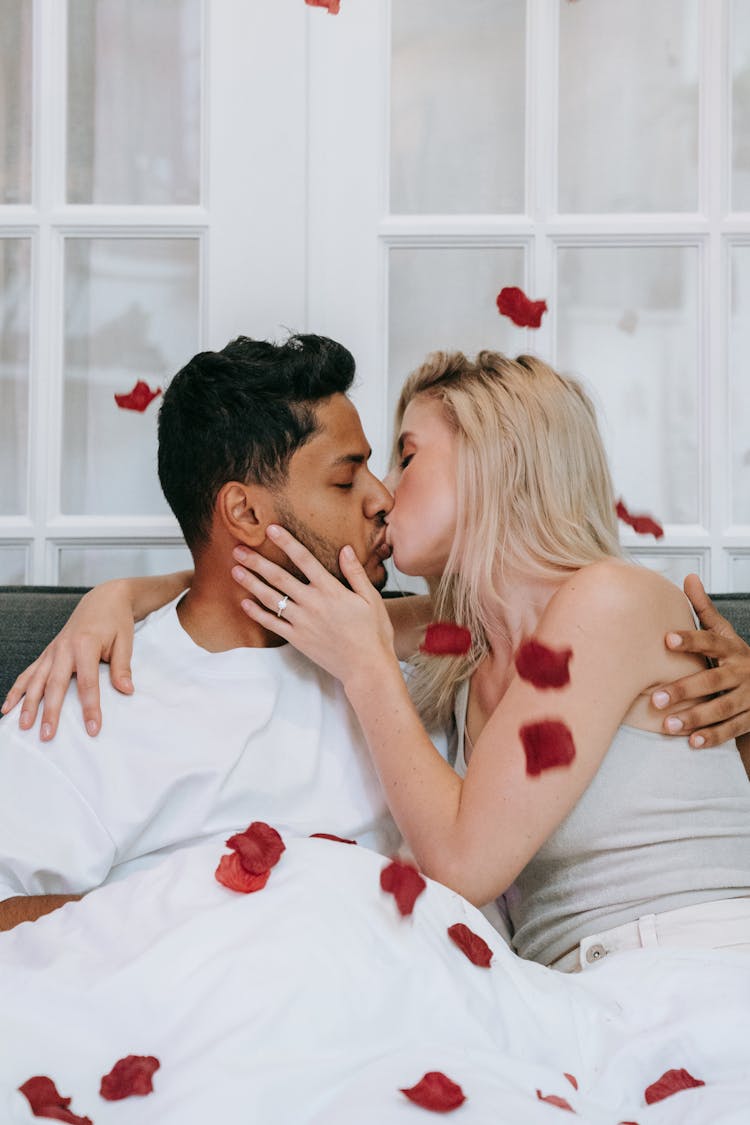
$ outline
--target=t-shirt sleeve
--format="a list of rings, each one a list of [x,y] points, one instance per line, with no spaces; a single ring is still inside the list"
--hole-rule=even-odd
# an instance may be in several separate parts
[[[20,895],[65,894],[83,893],[101,884],[112,867],[116,852],[113,840],[85,798],[54,762],[54,742],[48,747],[40,745],[35,734],[8,729],[6,718],[0,728],[0,901]]]

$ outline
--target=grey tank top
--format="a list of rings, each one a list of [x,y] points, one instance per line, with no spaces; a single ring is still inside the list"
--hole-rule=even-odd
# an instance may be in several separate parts
[[[585,937],[634,920],[643,915],[715,900],[750,895],[750,785],[734,741],[703,751],[691,750],[686,738],[674,738],[624,725],[620,726],[601,766],[572,811],[524,868],[504,896],[513,931],[513,946],[521,956],[547,965],[577,945]],[[466,775],[465,742],[469,681],[460,686],[454,703],[457,742],[455,767],[460,776]]]

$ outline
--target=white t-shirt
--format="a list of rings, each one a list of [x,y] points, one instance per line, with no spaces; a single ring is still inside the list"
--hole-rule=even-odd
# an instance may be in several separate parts
[[[106,667],[99,672],[104,726],[94,739],[85,734],[75,684],[70,685],[54,741],[41,744],[37,727],[21,732],[15,711],[0,722],[0,900],[22,894],[81,893],[156,861],[164,853],[211,835],[230,834],[259,819],[296,836],[325,831],[349,838],[387,854],[398,849],[399,835],[390,817],[358,723],[339,683],[288,645],[268,649],[241,648],[213,654],[197,646],[179,624],[175,601],[150,616],[136,632],[132,666],[136,694],[126,697],[112,689]]]

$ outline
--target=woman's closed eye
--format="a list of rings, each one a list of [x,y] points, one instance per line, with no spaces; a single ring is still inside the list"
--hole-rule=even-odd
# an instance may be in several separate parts
[[[399,466],[402,472],[406,468],[413,458],[414,454],[413,453],[405,456],[402,459]]]

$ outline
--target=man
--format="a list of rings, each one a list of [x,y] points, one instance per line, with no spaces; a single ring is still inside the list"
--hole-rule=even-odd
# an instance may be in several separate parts
[[[241,543],[281,562],[282,556],[265,537],[271,522],[285,524],[337,576],[339,548],[350,543],[378,589],[385,583],[384,517],[392,505],[390,493],[368,468],[370,452],[356,409],[347,396],[354,374],[354,359],[346,349],[329,339],[306,334],[279,345],[239,338],[217,353],[199,353],[175,377],[164,395],[159,418],[159,478],[194,558],[195,576],[187,594],[150,616],[136,634],[133,667],[140,689],[131,699],[113,690],[103,669],[99,683],[109,718],[95,742],[86,735],[69,688],[54,744],[41,743],[38,726],[23,730],[11,719],[0,724],[0,930],[36,918],[185,844],[216,834],[217,840],[257,819],[298,835],[321,831],[358,839],[386,852],[398,842],[359,728],[338,683],[249,619],[239,606],[245,592],[230,577],[232,549]]]

